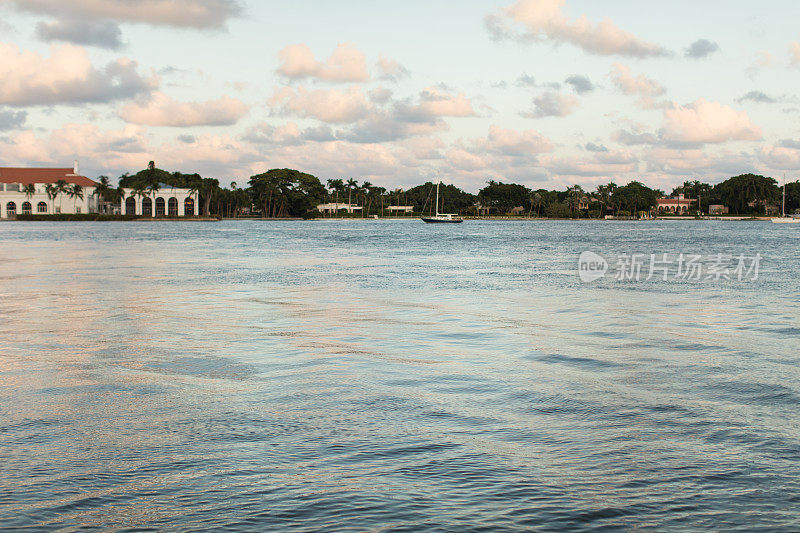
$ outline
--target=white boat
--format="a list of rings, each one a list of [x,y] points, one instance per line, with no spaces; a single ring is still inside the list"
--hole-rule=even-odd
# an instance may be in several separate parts
[[[800,223],[800,218],[787,216],[786,213],[786,186],[785,175],[784,177],[783,192],[782,213],[782,217],[778,218],[771,218],[772,223],[781,224],[796,224]]]
[[[440,181],[437,185],[436,202],[435,215],[427,217],[421,217],[422,221],[429,224],[438,223],[462,223],[463,219],[459,215],[453,214],[443,214],[439,213],[439,188],[441,183]]]

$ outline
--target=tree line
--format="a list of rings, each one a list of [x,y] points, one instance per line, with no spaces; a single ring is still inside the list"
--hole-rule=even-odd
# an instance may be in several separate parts
[[[108,204],[120,204],[125,193],[122,188],[132,190],[133,196],[153,196],[164,186],[188,189],[198,195],[202,216],[235,217],[250,214],[267,218],[308,217],[321,216],[316,209],[319,204],[347,204],[361,207],[357,216],[384,215],[391,206],[412,206],[414,214],[434,211],[435,183],[429,182],[410,188],[389,190],[366,181],[360,183],[355,179],[329,179],[324,183],[314,175],[291,169],[274,169],[252,176],[242,188],[235,182],[229,187],[221,187],[217,179],[157,169],[152,162],[147,168],[134,174],[125,174],[119,177],[119,186],[114,189],[108,176],[100,176],[96,192]],[[658,199],[666,196],[664,191],[651,188],[636,180],[622,186],[612,182],[587,190],[577,184],[561,190],[532,189],[520,184],[506,183],[490,179],[476,195],[452,185],[441,185],[439,211],[467,215],[519,215],[554,218],[600,218],[606,215],[635,216],[654,211]],[[733,214],[749,215],[762,214],[781,205],[781,188],[773,178],[750,174],[730,178],[715,185],[690,179],[673,189],[670,196],[682,194],[696,201],[690,212],[709,213],[709,205],[723,205]],[[800,181],[786,184],[787,213],[800,209]],[[82,195],[82,190],[62,193]]]

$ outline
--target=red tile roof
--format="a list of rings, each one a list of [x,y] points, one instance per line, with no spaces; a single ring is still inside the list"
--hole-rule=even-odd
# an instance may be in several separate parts
[[[76,184],[86,187],[96,187],[97,183],[87,177],[74,175],[74,168],[14,168],[0,167],[0,183],[18,183],[25,185],[39,183],[54,183],[59,180],[62,179],[71,184]]]

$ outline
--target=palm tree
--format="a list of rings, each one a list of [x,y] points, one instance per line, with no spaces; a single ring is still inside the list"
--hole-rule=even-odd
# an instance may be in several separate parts
[[[142,208],[142,216],[144,213],[142,200],[147,196],[147,190],[145,185],[141,183],[136,183],[132,188],[131,192],[131,196],[135,197],[139,197]],[[135,211],[132,215],[136,215]]]
[[[58,189],[54,184],[49,183],[45,185],[45,192],[47,196],[51,203],[51,212],[55,213],[55,207],[54,203],[56,198],[59,194]]]
[[[365,216],[364,210],[366,209],[368,211],[369,208],[367,204],[367,200],[373,186],[369,181],[365,181],[360,188],[359,191],[361,193],[363,201],[362,204],[363,207],[362,212],[362,217]],[[366,214],[368,215],[368,212]]]
[[[531,200],[531,212],[534,206],[536,207],[537,217],[539,216],[540,212],[540,208],[543,202],[543,199],[541,193],[537,192],[532,195]],[[529,210],[529,216],[531,214]]]
[[[579,206],[584,193],[583,189],[579,185],[575,185],[567,189],[568,197],[568,205],[569,205],[571,214],[574,214],[574,212]]]
[[[73,199],[73,212],[76,212],[76,205],[77,199],[84,199],[83,187],[78,184],[73,184],[72,186],[67,188],[66,193],[67,196]]]
[[[153,216],[157,215],[156,214],[156,196],[160,189],[160,185],[157,181],[153,181],[147,186],[147,190],[152,198],[153,199],[152,208]]]
[[[352,193],[353,189],[358,187],[358,183],[357,180],[351,178],[347,180],[346,185],[348,189],[348,205],[352,205]]]
[[[335,193],[335,202],[337,205],[336,211],[338,212],[339,194],[345,187],[343,179],[329,179],[327,181],[328,187],[331,191]]]
[[[68,182],[62,179],[60,179],[55,182],[56,194],[56,198],[62,194],[66,194],[70,190],[70,186]],[[61,202],[59,199],[59,206],[58,210],[61,211]]]
[[[33,197],[32,196],[36,194],[36,188],[35,184],[26,184],[22,189],[22,191],[25,195],[28,200],[29,200]]]

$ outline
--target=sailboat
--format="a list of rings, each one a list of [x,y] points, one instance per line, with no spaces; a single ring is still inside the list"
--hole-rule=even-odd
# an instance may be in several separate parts
[[[441,181],[437,183],[435,215],[428,217],[421,217],[422,221],[426,223],[462,223],[463,219],[459,215],[449,214],[439,214],[439,190],[441,183]]]
[[[778,218],[771,218],[772,223],[781,224],[795,224],[800,223],[800,218],[790,217],[786,215],[786,181],[784,175],[783,194],[782,213],[782,217]]]

